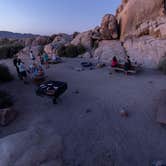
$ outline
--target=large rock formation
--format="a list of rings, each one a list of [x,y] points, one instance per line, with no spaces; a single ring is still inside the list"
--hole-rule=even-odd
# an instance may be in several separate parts
[[[165,55],[166,51],[166,40],[158,39],[155,38],[150,36],[142,36],[144,37],[137,38],[133,38],[127,39],[124,43],[124,47],[126,48],[127,52],[127,53],[131,58],[132,61],[135,61],[141,64],[145,67],[152,68],[156,68],[162,56],[163,57]]]
[[[121,42],[117,40],[104,40],[100,42],[98,48],[95,50],[94,54],[94,58],[99,60],[101,62],[110,63],[111,59],[112,61],[113,56],[115,56],[119,59],[117,60],[122,60],[123,62],[125,55],[125,51],[121,44]]]
[[[54,36],[54,38],[52,42],[46,45],[45,44],[44,50],[46,53],[50,55],[56,52],[56,50],[60,48],[62,46],[70,43],[72,39],[72,36],[70,35],[65,34],[61,33],[63,34],[58,34]]]
[[[29,130],[14,134],[15,135],[10,135],[4,138],[0,139],[0,149],[1,153],[0,158],[0,166],[52,166],[62,166],[62,151],[63,149],[61,137],[57,136],[54,132],[54,131],[48,128],[45,128],[40,127],[36,128],[30,129]]]
[[[111,14],[106,14],[103,18],[101,24],[100,30],[101,36],[102,39],[105,40],[117,39],[118,37],[118,26],[117,22],[116,17]]]
[[[166,51],[165,47],[166,41],[166,17],[165,12],[166,10],[164,6],[165,0],[123,0],[121,5],[120,6],[117,10],[116,16],[118,21],[120,25],[120,39],[124,42],[124,46],[126,49],[131,58],[149,68],[156,68],[160,59],[164,56]]]
[[[166,30],[163,29],[166,25],[166,17],[164,13],[164,0],[123,0],[122,4],[120,6],[117,10],[116,16],[120,25],[121,38],[123,41],[126,37],[135,36],[147,35],[152,34],[163,37],[166,37]]]
[[[92,40],[91,41],[92,34],[92,30],[88,30],[90,31],[83,32],[77,35],[71,42],[71,44],[75,45],[79,45],[80,44],[84,46],[85,48],[89,50],[90,49],[91,49],[92,42],[91,44]]]

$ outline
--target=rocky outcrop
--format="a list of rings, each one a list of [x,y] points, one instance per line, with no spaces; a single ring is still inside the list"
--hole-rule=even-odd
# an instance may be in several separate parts
[[[71,42],[71,44],[75,45],[79,45],[80,44],[84,46],[85,48],[89,50],[90,48],[91,50],[91,43],[92,45],[91,40],[92,34],[92,30],[84,32],[83,32],[77,35]]]
[[[118,39],[118,26],[117,22],[116,17],[111,14],[106,14],[103,18],[101,24],[100,31],[101,35],[101,39],[106,40]]]
[[[123,0],[122,4],[120,6],[117,10],[116,16],[120,25],[121,39],[122,40],[123,40],[128,37],[135,36],[149,35],[153,35],[161,37],[165,37],[166,32],[165,31],[164,27],[166,26],[166,20],[164,5],[164,0]]]
[[[60,48],[61,46],[69,44],[72,39],[72,36],[65,34],[60,34],[53,36],[55,37],[52,42],[46,45],[45,44],[44,50],[46,53],[51,55],[52,54],[56,52],[56,50]]]
[[[13,135],[10,135],[4,138],[0,139],[0,149],[1,153],[0,158],[0,165],[3,166],[11,166],[9,165],[16,166],[47,166],[45,165],[51,166],[51,164],[55,166],[62,166],[62,151],[63,149],[61,137],[56,135],[52,129],[48,128],[37,127],[37,128],[30,129],[26,131],[20,132]]]
[[[121,44],[121,42],[117,40],[118,41],[114,40],[115,41],[108,40],[104,40],[100,42],[98,47],[95,51],[94,54],[94,58],[99,60],[101,62],[110,63],[111,59],[112,61],[113,56],[115,56],[119,59],[117,60],[124,60],[125,55],[125,51]]]
[[[43,48],[43,46],[38,45],[36,46],[28,46],[23,49],[18,53],[16,54],[20,57],[22,57],[29,56],[31,49],[33,53],[36,57],[37,56],[42,52]]]
[[[155,68],[157,67],[160,60],[165,54],[166,52],[166,40],[158,39],[155,38],[150,36],[142,36],[144,37],[137,38],[133,38],[127,39],[124,43],[124,47],[126,48],[127,52],[127,53],[131,58],[132,61],[135,61],[141,64],[145,67],[151,68]]]
[[[38,46],[39,45],[43,46],[51,42],[50,38],[47,36],[39,36],[37,37],[36,37],[33,41],[31,45],[34,46]]]

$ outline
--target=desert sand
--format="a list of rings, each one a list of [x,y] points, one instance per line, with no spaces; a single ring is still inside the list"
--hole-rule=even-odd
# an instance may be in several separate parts
[[[112,72],[109,76],[109,68],[107,67],[101,69],[78,71],[75,70],[76,67],[80,67],[80,63],[83,59],[76,58],[74,59],[64,59],[64,63],[52,65],[46,71],[49,80],[67,81],[68,85],[68,89],[58,101],[57,105],[52,105],[52,100],[48,97],[40,97],[35,95],[35,90],[36,86],[32,83],[25,85],[21,81],[17,79],[15,69],[12,64],[12,60],[2,60],[0,63],[4,63],[8,65],[11,71],[15,76],[15,80],[9,83],[1,85],[0,89],[4,89],[10,92],[13,96],[15,100],[15,109],[19,111],[19,116],[13,123],[6,127],[0,128],[0,138],[17,132],[38,124],[48,124],[54,127],[57,133],[63,137],[65,147],[63,156],[65,166],[110,166],[112,161],[117,166],[147,166],[152,160],[164,160],[166,157],[166,129],[156,123],[156,114],[155,116],[158,94],[165,88],[166,77],[156,70],[146,69],[137,75],[126,76],[121,73]],[[122,108],[129,112],[129,118],[124,118],[119,115]],[[74,92],[79,91],[79,93]]]

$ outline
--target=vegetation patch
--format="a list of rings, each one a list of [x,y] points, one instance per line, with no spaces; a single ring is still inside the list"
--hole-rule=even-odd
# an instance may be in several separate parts
[[[13,80],[13,77],[10,72],[8,67],[2,64],[0,64],[0,82],[7,82]]]
[[[10,94],[9,94],[5,91],[1,91],[0,89],[0,109],[8,108],[9,107],[13,106],[14,103],[12,98]]]
[[[59,48],[57,52],[59,56],[64,57],[77,57],[77,56],[82,54],[86,52],[86,50],[84,46],[80,44],[81,45],[74,46],[76,45],[69,44],[71,45],[65,46],[64,45]]]
[[[17,44],[13,43],[15,44],[10,44],[0,45],[0,59],[4,59],[11,58],[22,49],[24,48],[24,46],[20,44]]]

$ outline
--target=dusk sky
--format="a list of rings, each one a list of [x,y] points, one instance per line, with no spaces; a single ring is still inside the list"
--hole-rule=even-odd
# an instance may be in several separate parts
[[[93,28],[98,25],[99,25],[104,14],[109,13],[115,14],[115,9],[120,5],[121,0],[0,0],[0,30],[24,33],[32,33],[39,34],[48,35],[61,32],[70,33],[77,31],[81,32]]]

